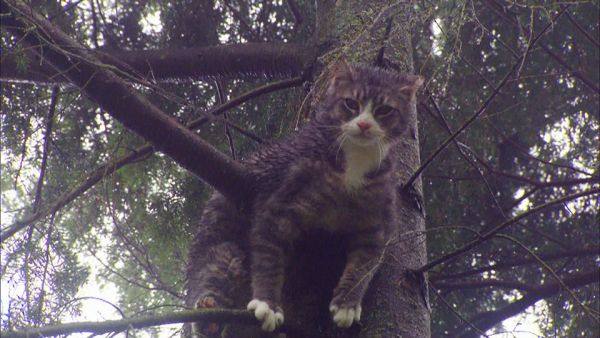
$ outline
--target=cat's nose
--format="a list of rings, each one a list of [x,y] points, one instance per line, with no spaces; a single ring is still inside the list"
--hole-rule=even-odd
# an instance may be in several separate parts
[[[358,120],[357,125],[363,132],[367,130],[371,127],[371,124],[369,122],[365,121],[359,121]]]

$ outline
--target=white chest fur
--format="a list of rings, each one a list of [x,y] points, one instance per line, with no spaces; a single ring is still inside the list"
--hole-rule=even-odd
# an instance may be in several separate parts
[[[387,154],[389,147],[387,144],[381,144],[375,143],[364,146],[355,144],[351,142],[345,142],[342,148],[344,152],[345,160],[345,165],[344,182],[348,190],[354,190],[361,187],[364,183],[366,174],[378,168]]]

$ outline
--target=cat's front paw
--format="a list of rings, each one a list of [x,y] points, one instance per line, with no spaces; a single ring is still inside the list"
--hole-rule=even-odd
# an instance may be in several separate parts
[[[360,304],[355,306],[340,306],[331,304],[329,309],[333,317],[333,320],[339,328],[347,328],[351,326],[355,322],[360,321],[362,309]]]
[[[271,309],[269,305],[265,302],[257,299],[253,299],[248,303],[247,308],[248,310],[253,311],[256,318],[257,319],[262,322],[262,326],[261,326],[264,331],[271,332],[282,325],[284,321],[284,316],[282,310],[279,308]]]

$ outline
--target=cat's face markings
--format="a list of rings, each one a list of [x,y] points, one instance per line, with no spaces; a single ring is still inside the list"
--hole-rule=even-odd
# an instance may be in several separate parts
[[[417,89],[422,85],[424,79],[419,76],[398,74],[359,65],[352,65],[342,62],[334,66],[331,79],[323,101],[326,108],[325,113],[329,116],[329,125],[341,127],[340,143],[350,141],[361,146],[368,145],[388,145],[397,141],[406,131],[408,122],[407,118]]]
[[[349,120],[343,123],[341,127],[344,138],[353,143],[360,146],[366,146],[381,143],[385,137],[385,133],[375,115],[374,115],[376,111],[373,100],[367,100],[362,102],[358,102],[355,100],[356,105],[354,110],[355,114],[351,116]]]

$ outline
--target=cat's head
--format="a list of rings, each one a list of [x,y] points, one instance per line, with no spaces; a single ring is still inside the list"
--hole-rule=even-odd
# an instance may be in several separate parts
[[[359,146],[366,146],[382,142],[387,144],[395,142],[408,128],[408,117],[414,104],[415,94],[424,81],[421,76],[400,74],[393,71],[360,64],[348,64],[341,60],[333,68],[332,75],[319,112],[321,118],[331,125],[339,125],[342,134],[342,138]]]

